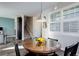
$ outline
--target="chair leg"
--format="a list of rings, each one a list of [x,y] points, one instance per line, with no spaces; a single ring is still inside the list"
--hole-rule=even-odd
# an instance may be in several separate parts
[[[52,52],[54,53],[53,56],[59,56],[55,53],[57,52]]]

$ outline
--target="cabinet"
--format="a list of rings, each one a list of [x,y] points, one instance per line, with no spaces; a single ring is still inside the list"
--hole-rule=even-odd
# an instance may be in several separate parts
[[[0,44],[3,43],[4,37],[3,39],[3,34],[0,34]]]

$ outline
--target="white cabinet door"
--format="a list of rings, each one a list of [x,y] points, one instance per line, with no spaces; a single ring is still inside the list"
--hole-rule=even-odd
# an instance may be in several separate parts
[[[0,35],[0,43],[3,43],[3,35]]]

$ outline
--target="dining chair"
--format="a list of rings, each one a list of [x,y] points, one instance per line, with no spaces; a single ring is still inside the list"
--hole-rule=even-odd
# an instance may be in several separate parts
[[[79,42],[75,44],[67,47],[65,49],[64,56],[76,56],[76,54],[78,47]]]
[[[15,50],[16,56],[20,56],[20,53],[19,49],[18,44],[15,44]]]
[[[57,43],[58,45],[58,40],[56,39],[48,38],[50,42],[50,47],[54,47]],[[54,50],[53,52],[49,53],[48,56],[53,56],[51,55],[55,56],[58,56]]]
[[[18,44],[18,42],[16,42],[15,45],[15,50],[16,56],[21,56],[20,51]],[[28,52],[30,53],[27,53],[23,56],[35,56],[37,55],[32,52]]]
[[[78,48],[79,42],[77,42],[77,43],[70,46],[65,47],[64,56],[69,56],[67,55],[74,56],[75,56]],[[55,45],[56,41],[57,42],[59,41],[57,39],[47,38],[51,40],[50,41],[51,46]],[[55,52],[51,52],[53,53],[49,54],[49,56],[60,56]]]
[[[77,56],[76,55],[77,51],[79,42],[70,46],[65,47],[64,55],[61,56]],[[56,54],[58,55],[51,55],[54,56],[59,56],[61,55]]]

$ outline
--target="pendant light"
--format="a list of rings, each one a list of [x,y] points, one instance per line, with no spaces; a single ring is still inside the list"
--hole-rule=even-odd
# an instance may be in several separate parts
[[[40,15],[37,20],[39,22],[46,22],[46,17],[44,15],[44,18],[42,14],[43,10],[42,11],[43,7],[42,2],[41,3],[41,7],[40,12],[41,10]]]

